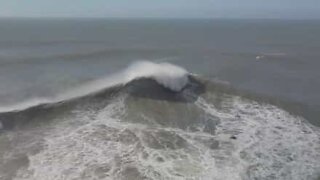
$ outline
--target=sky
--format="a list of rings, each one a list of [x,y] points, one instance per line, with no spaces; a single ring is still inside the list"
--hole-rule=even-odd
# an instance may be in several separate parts
[[[278,19],[320,19],[320,0],[0,0],[0,17],[81,17],[136,18],[218,18],[255,18]]]

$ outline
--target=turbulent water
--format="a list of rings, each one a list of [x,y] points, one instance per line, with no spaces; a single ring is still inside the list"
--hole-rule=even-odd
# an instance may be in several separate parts
[[[278,72],[274,65],[280,66],[290,58],[289,67],[296,66],[300,56],[291,59],[293,47],[285,45],[289,50],[284,53],[274,53],[275,49],[282,49],[277,46],[265,53],[252,52],[247,54],[235,53],[234,58],[239,59],[230,71],[213,76],[208,73],[230,65],[216,61],[212,64],[208,63],[208,59],[231,55],[215,49],[210,35],[212,30],[223,29],[226,35],[225,39],[230,39],[228,32],[238,28],[263,26],[252,22],[191,22],[126,22],[116,23],[112,21],[104,29],[109,38],[99,41],[93,36],[85,36],[77,29],[71,29],[74,24],[83,27],[84,34],[93,31],[95,35],[103,39],[101,35],[104,22],[78,21],[68,21],[72,26],[66,25],[64,21],[56,20],[49,23],[38,20],[1,20],[15,32],[0,30],[0,34],[7,34],[0,41],[0,72],[1,76],[0,99],[0,179],[40,179],[131,179],[210,179],[219,180],[254,179],[315,180],[320,177],[320,132],[318,114],[314,109],[318,108],[317,95],[310,93],[317,90],[318,80],[314,81],[318,75],[311,67],[307,70],[281,72],[288,76],[273,78]],[[273,87],[270,85],[300,77],[302,81],[295,83],[288,81],[288,85],[297,88],[283,96],[284,87]],[[241,74],[248,71],[242,68],[242,63],[255,68],[261,73],[247,72],[256,78],[249,83],[241,80]],[[148,42],[148,38],[152,37],[156,27],[169,36],[169,39],[158,37],[157,41]],[[297,91],[300,83],[314,86],[305,97]],[[35,37],[32,27],[43,29],[55,29],[51,32],[41,31]],[[274,23],[272,28],[280,31],[281,24]],[[198,31],[204,31],[209,38],[205,40]],[[98,47],[107,49],[102,51],[89,53]],[[263,89],[259,82],[264,80],[268,87]],[[118,37],[113,39],[112,33],[122,31]],[[124,48],[122,43],[129,46],[134,42],[134,48]],[[20,34],[21,27],[25,28],[27,35]],[[239,79],[246,88],[233,82]],[[270,35],[268,30],[257,37]],[[319,27],[309,24],[309,28],[314,30]],[[240,41],[247,46],[253,42]],[[259,50],[266,51],[264,46],[258,46]],[[94,25],[99,28],[94,31],[90,28]],[[237,46],[236,50],[242,52],[241,47]],[[128,26],[131,31],[121,29]],[[194,34],[194,38],[188,38],[190,34]],[[190,44],[185,48],[187,39]],[[308,52],[316,56],[317,52]],[[254,63],[265,63],[258,65],[251,65]],[[290,21],[286,26],[293,26]],[[123,34],[128,36],[121,40]],[[223,62],[234,61],[223,59]],[[223,74],[231,74],[229,78]],[[176,34],[178,28],[180,33]]]

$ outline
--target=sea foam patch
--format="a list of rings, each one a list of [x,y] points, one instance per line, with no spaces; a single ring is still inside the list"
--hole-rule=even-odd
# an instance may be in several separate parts
[[[247,179],[294,179],[298,180],[305,179],[316,179],[319,175],[320,163],[320,134],[319,129],[309,124],[303,119],[290,114],[287,112],[269,104],[263,104],[237,97],[230,97],[230,100],[224,103],[224,111],[217,110],[212,104],[208,103],[203,99],[199,99],[197,104],[208,112],[221,118],[221,122],[217,127],[217,139],[225,143],[225,147],[221,146],[223,161],[215,159],[224,166],[229,163],[236,173]],[[238,171],[240,168],[244,172]]]
[[[129,94],[119,94],[103,108],[87,108],[72,112],[76,115],[65,121],[56,124],[50,128],[55,130],[45,137],[45,146],[41,151],[28,157],[29,165],[27,169],[20,169],[15,179],[129,179],[133,177],[137,179],[205,179],[230,180],[251,179],[285,179],[302,180],[316,179],[319,174],[320,164],[320,136],[319,129],[309,124],[303,119],[293,115],[272,105],[260,103],[236,96],[230,95],[220,96],[219,107],[214,103],[210,101],[212,92],[207,92],[204,96],[198,97],[194,104],[190,104],[212,118],[207,118],[218,120],[214,133],[209,133],[200,127],[191,129],[166,126],[150,126],[141,122],[127,121],[123,118],[130,109],[127,102]],[[177,103],[166,102],[173,112],[177,112]],[[135,110],[136,114],[144,111]],[[148,106],[154,106],[151,102]],[[78,126],[74,125],[81,122]]]

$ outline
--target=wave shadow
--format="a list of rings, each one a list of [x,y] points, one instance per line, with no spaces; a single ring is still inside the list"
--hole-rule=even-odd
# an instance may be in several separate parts
[[[191,76],[188,76],[189,81],[187,85],[180,91],[174,91],[167,88],[159,84],[154,80],[149,78],[143,78],[137,79],[125,85],[125,91],[131,96],[137,98],[141,98],[150,99],[158,101],[165,101],[183,103],[191,103],[195,102],[200,95],[206,92],[206,87],[203,83]]]

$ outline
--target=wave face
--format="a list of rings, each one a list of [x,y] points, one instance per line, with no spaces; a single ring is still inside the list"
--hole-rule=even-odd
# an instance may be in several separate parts
[[[302,180],[317,179],[320,174],[320,131],[302,118],[289,113],[274,105],[244,96],[230,90],[227,85],[209,81],[191,75],[182,68],[169,64],[156,64],[148,62],[140,62],[132,65],[127,69],[114,76],[113,82],[110,78],[100,80],[77,90],[81,93],[61,96],[63,100],[30,107],[24,110],[3,112],[0,116],[3,128],[0,138],[0,178],[7,179],[215,179],[219,180],[256,179],[285,179]]]

